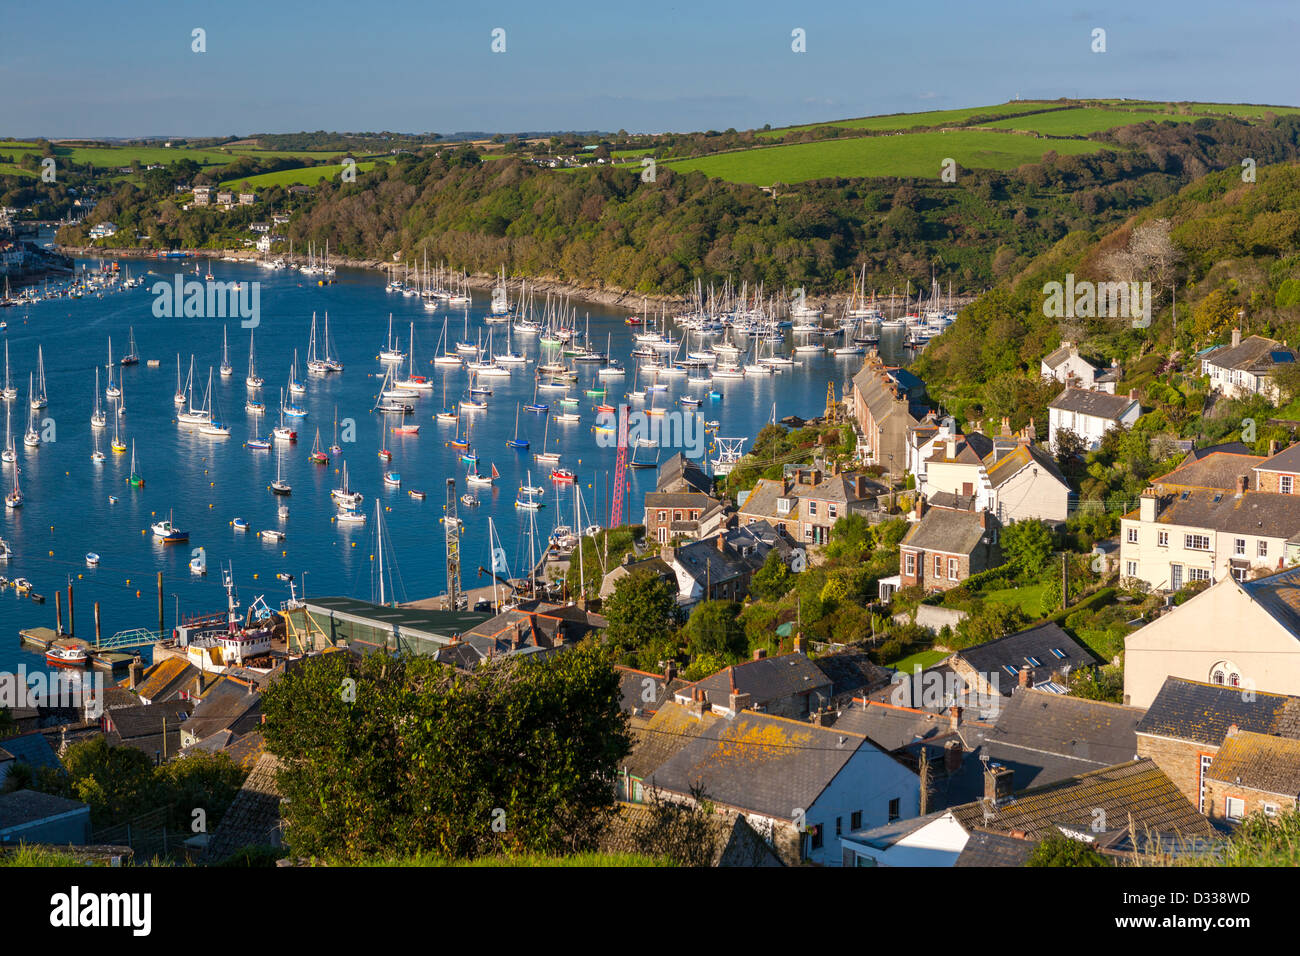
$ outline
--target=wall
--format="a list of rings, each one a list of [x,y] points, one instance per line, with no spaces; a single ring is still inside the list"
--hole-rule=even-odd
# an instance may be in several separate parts
[[[1297,801],[1295,796],[1271,794],[1237,785],[1231,782],[1206,779],[1206,812],[1211,819],[1223,823],[1229,822],[1226,813],[1226,801],[1228,797],[1239,798],[1245,801],[1244,817],[1254,813],[1262,813],[1265,802],[1274,805],[1280,814],[1296,808]]]
[[[1207,745],[1185,740],[1179,740],[1138,733],[1137,738],[1137,752],[1139,757],[1149,757],[1170,779],[1195,807],[1200,808],[1200,769],[1203,755],[1213,757],[1218,751],[1218,745]]]
[[[994,513],[1003,524],[1032,518],[1052,522],[1063,522],[1068,518],[1069,488],[1036,463],[1029,465],[1002,483],[996,494],[996,502],[993,507]]]
[[[900,818],[907,819],[919,814],[920,788],[918,775],[867,741],[864,742],[806,812],[806,822],[810,826],[821,824],[823,828],[823,844],[820,850],[808,851],[809,862],[829,866],[842,866],[841,840],[836,835],[836,816],[841,819],[841,836],[849,832],[852,812],[862,811],[862,830],[889,823],[889,801],[897,797],[900,801]],[[806,845],[811,847],[811,838]]]
[[[1172,565],[1182,565],[1183,585],[1191,582],[1190,572],[1193,568],[1208,571],[1213,582],[1229,575],[1232,560],[1249,561],[1251,571],[1276,571],[1284,557],[1286,535],[1268,534],[1269,529],[1260,529],[1266,533],[1256,535],[1244,535],[1185,525],[1157,522],[1142,522],[1136,518],[1125,517],[1121,522],[1120,574],[1124,577],[1134,576],[1144,581],[1153,589],[1164,590],[1174,589]],[[1186,534],[1204,535],[1210,539],[1210,550],[1189,549],[1185,547]],[[1239,537],[1245,540],[1245,555],[1236,555],[1236,542]],[[1136,528],[1138,540],[1135,544],[1128,540],[1130,528]],[[1168,534],[1168,544],[1159,544],[1160,531]],[[1129,562],[1137,562],[1137,574],[1130,575]],[[1263,557],[1258,554],[1261,541],[1267,551]]]

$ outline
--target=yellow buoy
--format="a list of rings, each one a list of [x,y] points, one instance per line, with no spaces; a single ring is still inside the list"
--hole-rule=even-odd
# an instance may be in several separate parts
[[[351,545],[351,547],[355,548],[356,546],[356,542],[352,542]]]
[[[253,576],[255,580],[258,579],[258,574],[256,573],[255,572]]]
[[[141,595],[141,593],[138,589],[136,592],[136,596],[138,599]]]
[[[54,552],[52,550],[48,552],[48,556],[53,556]]]

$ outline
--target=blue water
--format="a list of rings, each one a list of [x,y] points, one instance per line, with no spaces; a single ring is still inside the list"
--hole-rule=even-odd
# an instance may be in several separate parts
[[[527,478],[548,489],[545,508],[535,514],[539,543],[555,524],[607,523],[616,449],[598,446],[593,429],[597,365],[577,363],[579,382],[567,393],[579,399],[580,424],[550,424],[548,448],[563,453],[562,465],[577,473],[587,514],[574,521],[571,486],[557,503],[547,467],[531,460],[542,444],[545,416],[522,412],[518,429],[532,447],[518,451],[505,446],[515,431],[516,405],[531,403],[539,337],[514,335],[512,345],[531,359],[508,379],[489,379],[488,410],[473,415],[472,440],[485,475],[494,463],[501,475],[494,488],[467,489],[458,452],[445,444],[456,428],[432,420],[443,403],[443,375],[449,405],[462,396],[469,373],[432,365],[446,316],[452,343],[464,336],[464,307],[426,310],[419,299],[386,293],[382,274],[340,268],[336,284],[324,288],[299,272],[213,261],[215,279],[261,282],[261,321],[254,333],[266,413],[260,418],[245,411],[249,332],[227,319],[233,377],[219,378],[223,319],[156,319],[150,285],[185,268],[193,279],[194,260],[129,261],[131,274],[154,270],[140,289],[2,310],[18,398],[11,407],[25,506],[0,516],[0,533],[16,552],[0,574],[28,577],[47,600],[39,606],[9,590],[0,593],[0,670],[40,666],[42,658],[19,647],[18,628],[55,623],[54,592],[73,578],[78,636],[93,639],[92,601],[100,602],[103,633],[157,625],[155,574],[163,572],[166,618],[224,608],[220,567],[231,563],[243,606],[261,594],[273,608],[289,595],[276,573],[293,573],[308,596],[335,595],[372,599],[376,546],[375,497],[383,504],[386,553],[391,546],[398,600],[416,600],[445,591],[443,516],[446,476],[456,476],[458,495],[473,489],[483,505],[461,510],[463,584],[477,586],[476,568],[490,565],[486,527],[491,516],[514,575],[527,571],[528,514],[513,507],[517,489]],[[697,413],[721,421],[721,436],[753,436],[775,413],[811,417],[823,411],[828,379],[841,391],[863,359],[825,353],[765,379],[716,382],[725,399],[705,402]],[[436,389],[413,401],[419,436],[388,436],[391,464],[378,458],[383,417],[371,411],[384,373],[376,355],[385,342],[389,312],[403,351],[414,320],[418,371],[431,378]],[[113,369],[124,385],[123,440],[134,443],[145,488],[128,486],[129,456],[112,454],[113,414],[99,441],[108,461],[93,465],[91,416],[96,365],[104,388],[108,341],[112,336],[115,361],[124,352],[133,327],[140,365]],[[282,470],[293,491],[287,499],[271,495],[277,452],[248,449],[243,442],[278,423],[279,388],[286,385],[294,348],[308,393],[293,398],[309,415],[289,422],[298,432],[298,443],[284,446]],[[627,377],[609,380],[606,401],[615,405],[633,385],[632,330],[623,323],[629,310],[581,302],[578,327],[590,322],[590,344],[604,351],[608,333]],[[213,405],[233,433],[226,439],[206,437],[174,423],[177,353],[185,370],[194,354],[196,405],[213,368]],[[43,347],[49,405],[37,415],[54,420],[56,440],[31,450],[23,445],[29,372],[36,371],[37,345]],[[321,333],[328,310],[332,351],[346,371],[324,377],[307,375],[305,362],[313,310]],[[352,488],[364,494],[365,526],[332,524],[340,458],[347,460]],[[325,467],[307,461],[318,427],[325,450],[331,445],[336,417],[355,420],[355,439]],[[631,470],[623,520],[640,522],[643,494],[654,487],[655,470]],[[149,524],[169,514],[191,534],[187,545],[162,546],[148,532]],[[488,297],[479,293],[470,310],[470,337],[493,328],[495,351],[504,352],[505,325],[483,326]],[[696,388],[680,377],[656,401],[663,408]],[[209,573],[197,578],[187,570],[193,548],[205,548]],[[287,537],[276,544],[255,536],[262,528],[281,528]],[[401,489],[384,486],[383,472],[400,472]],[[250,530],[239,534],[229,523],[238,516],[249,520]],[[84,555],[92,550],[102,557],[97,568],[86,567]],[[5,463],[1,483],[9,491],[13,466]],[[556,411],[557,391],[538,396]],[[408,497],[409,488],[426,492],[423,502]],[[281,503],[290,507],[287,520],[276,516]]]

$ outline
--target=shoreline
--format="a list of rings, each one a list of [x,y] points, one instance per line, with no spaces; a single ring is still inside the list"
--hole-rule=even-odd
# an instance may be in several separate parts
[[[685,307],[689,302],[688,296],[638,293],[617,288],[587,286],[551,277],[507,276],[507,284],[526,282],[532,292],[567,296],[607,306],[627,308],[634,314],[639,313],[643,303],[655,306]],[[65,246],[56,244],[55,249],[65,255],[87,258],[133,259],[139,261],[168,262],[229,258],[255,263],[268,256],[246,250],[171,250],[187,253],[183,256],[161,257],[142,249]],[[324,261],[336,267],[385,272],[399,264],[374,258],[360,259],[331,255]],[[843,293],[833,294],[808,294],[807,303],[832,314],[847,298]],[[473,273],[468,276],[468,283],[473,289],[491,290],[498,280],[497,274]],[[892,309],[901,304],[917,304],[917,297],[906,298],[895,295],[875,295],[875,301],[884,308]],[[958,311],[981,296],[983,292],[952,295],[952,306]],[[279,253],[273,256],[298,265],[307,264],[308,256]]]

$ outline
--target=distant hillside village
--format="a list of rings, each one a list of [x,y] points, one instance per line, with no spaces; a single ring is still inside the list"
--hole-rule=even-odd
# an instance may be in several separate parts
[[[766,466],[760,453],[729,462],[729,475],[679,453],[662,464],[630,527],[554,548],[543,563],[550,589],[504,578],[480,590],[472,609],[447,610],[435,599],[392,608],[340,596],[293,602],[276,614],[265,646],[211,638],[201,620],[185,624],[103,693],[95,708],[8,707],[0,744],[0,843],[114,844],[119,855],[158,853],[168,838],[166,814],[78,798],[75,786],[114,750],[136,753],[142,774],[228,776],[211,831],[170,836],[168,855],[202,863],[293,855],[308,833],[286,800],[309,757],[283,748],[290,693],[304,693],[321,667],[361,674],[375,653],[413,655],[470,687],[504,667],[526,680],[591,652],[612,668],[607,715],[628,743],[601,759],[612,792],[590,848],[609,853],[658,853],[680,862],[753,866],[1023,866],[1062,838],[1114,865],[1219,860],[1243,820],[1296,813],[1300,770],[1300,445],[1272,441],[1264,455],[1236,442],[1175,449],[1177,463],[1111,521],[1080,506],[1075,464],[1129,430],[1144,406],[1118,364],[1093,364],[1069,341],[1042,357],[1041,378],[1058,389],[1044,421],[1013,432],[1008,420],[963,428],[931,407],[924,381],[870,353],[824,416],[763,429],[762,443],[808,437],[796,459]],[[1296,360],[1284,344],[1233,332],[1231,342],[1199,354],[1203,374],[1222,395],[1272,393],[1274,372]],[[685,813],[702,820],[671,845],[649,838]],[[591,573],[578,578],[577,548]]]

